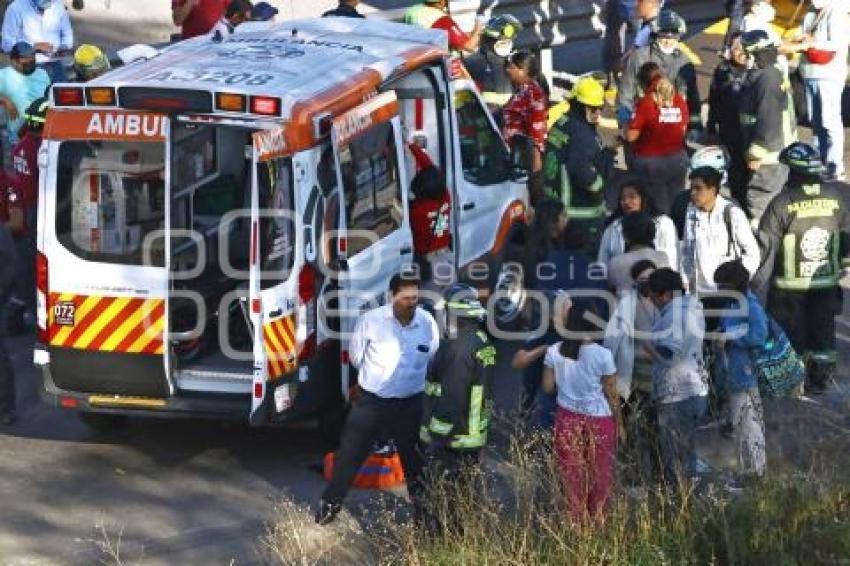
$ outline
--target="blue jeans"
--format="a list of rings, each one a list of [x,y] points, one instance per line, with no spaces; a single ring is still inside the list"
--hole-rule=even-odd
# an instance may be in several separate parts
[[[844,149],[844,127],[842,119],[842,96],[845,85],[845,76],[838,80],[808,79],[804,81],[809,120],[814,133],[819,151],[829,173],[840,175],[844,173],[843,153]]]
[[[68,76],[64,64],[60,61],[51,61],[42,63],[38,66],[46,71],[50,79],[51,83],[64,82],[68,82]]]
[[[678,402],[658,404],[658,435],[665,480],[668,485],[674,485],[695,475],[697,467],[697,458],[695,440],[695,434],[697,429],[703,422],[707,413],[708,405],[708,396],[693,396]]]

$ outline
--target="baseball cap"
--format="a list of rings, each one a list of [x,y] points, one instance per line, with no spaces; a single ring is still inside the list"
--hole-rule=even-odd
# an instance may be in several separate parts
[[[10,52],[10,58],[33,57],[36,55],[36,51],[32,45],[26,42],[21,41],[15,44],[12,48]]]
[[[278,9],[265,2],[259,2],[252,8],[250,20],[255,21],[267,21],[272,19],[279,13]]]

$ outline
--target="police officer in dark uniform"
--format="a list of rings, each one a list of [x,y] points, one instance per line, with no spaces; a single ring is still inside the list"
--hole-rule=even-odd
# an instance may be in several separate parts
[[[513,51],[515,39],[523,26],[515,17],[506,14],[495,16],[489,20],[483,30],[481,43],[477,52],[464,58],[464,63],[468,71],[481,90],[484,101],[491,107],[501,107],[505,105],[513,94],[513,86],[505,71],[505,63]]]
[[[732,37],[728,58],[721,61],[714,71],[709,91],[709,110],[706,128],[709,134],[716,137],[729,152],[728,175],[728,185],[732,195],[739,203],[744,202],[748,177],[745,156],[745,148],[742,141],[739,106],[740,95],[748,75],[747,56],[741,44],[740,33]]]
[[[796,140],[796,126],[793,119],[793,108],[790,96],[790,84],[784,72],[778,65],[778,47],[764,30],[755,30],[742,34],[741,45],[749,58],[752,68],[749,72],[740,95],[739,107],[744,156],[749,172],[749,180],[746,191],[746,209],[756,226],[771,199],[783,186],[787,178],[787,169],[779,160],[780,151]]]
[[[847,266],[850,253],[850,211],[839,186],[822,182],[821,178],[825,171],[819,152],[809,144],[797,142],[782,150],[779,160],[790,168],[789,179],[783,190],[770,202],[761,220],[759,231],[765,250],[765,260],[755,282],[760,291],[769,290],[768,310],[786,331],[795,348],[807,361],[807,387],[811,390],[822,390],[834,376],[836,364],[835,316],[842,311],[842,291],[839,283],[843,267]]]

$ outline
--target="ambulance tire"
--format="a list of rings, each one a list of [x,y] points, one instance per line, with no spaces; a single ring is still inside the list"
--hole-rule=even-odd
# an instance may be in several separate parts
[[[128,417],[123,415],[96,413],[82,411],[77,413],[79,419],[86,427],[95,432],[103,434],[116,432],[126,427],[128,422]]]
[[[495,316],[491,323],[500,330],[507,331],[516,330],[522,322],[526,302],[524,273],[522,267],[523,239],[526,235],[523,225],[515,224],[510,230],[504,247],[499,254],[494,255],[491,262],[491,271],[495,276],[491,282],[490,288],[492,292],[500,291],[505,297],[493,306]]]

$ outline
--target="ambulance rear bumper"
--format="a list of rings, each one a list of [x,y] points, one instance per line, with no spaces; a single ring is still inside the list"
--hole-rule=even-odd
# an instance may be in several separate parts
[[[297,381],[297,372],[286,376],[277,383],[269,385],[263,404],[265,409],[251,421],[251,393],[230,393],[181,390],[175,395],[131,395],[120,393],[122,377],[118,373],[110,372],[100,378],[99,384],[107,383],[107,378],[115,384],[111,392],[101,386],[95,391],[60,386],[55,379],[55,353],[37,347],[34,356],[35,364],[41,368],[42,385],[40,392],[43,402],[53,406],[76,411],[106,414],[168,418],[187,418],[243,421],[255,426],[286,422],[296,419],[312,416],[315,409],[308,399],[300,399],[293,394],[296,402],[283,411],[274,411],[274,396],[277,389]]]
[[[168,397],[152,397],[73,391],[58,387],[54,381],[50,363],[41,366],[42,382],[41,395],[44,402],[57,407],[84,412],[170,418],[222,419],[247,421],[249,416],[251,400],[249,395],[192,393]]]

